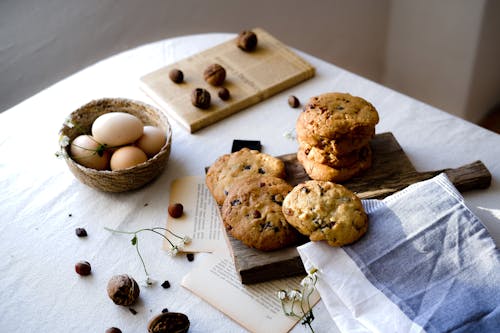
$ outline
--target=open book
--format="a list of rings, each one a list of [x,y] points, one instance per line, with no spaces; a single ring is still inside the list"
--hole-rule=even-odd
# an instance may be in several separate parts
[[[206,186],[203,176],[192,176],[178,179],[172,183],[170,194],[170,202],[181,202],[184,206],[184,215],[179,219],[168,218],[167,227],[176,234],[191,236],[192,240],[183,250],[187,252],[212,252],[212,254],[203,257],[189,274],[182,281],[183,286],[219,310],[251,332],[287,332],[296,325],[300,318],[286,316],[283,311],[281,303],[277,296],[278,290],[286,290],[301,289],[300,283],[303,276],[275,280],[249,285],[242,284],[229,251],[217,206]],[[315,292],[311,296],[310,300],[311,304],[316,304],[319,300],[319,294]],[[207,281],[210,281],[210,288],[207,288]]]
[[[216,122],[288,88],[314,76],[316,69],[278,40],[262,29],[253,29],[258,38],[258,44],[256,50],[251,52],[244,52],[236,46],[235,38],[147,74],[140,78],[140,86],[166,113],[177,121],[191,133]],[[224,85],[230,92],[230,100],[224,101],[217,97],[217,87],[211,86],[204,81],[203,74],[206,67],[214,63],[218,63],[226,69],[227,74]],[[206,110],[198,109],[191,104],[191,93],[196,88],[205,88],[211,95],[211,106]],[[184,74],[185,81],[179,84],[172,82],[169,78],[169,72],[173,69],[180,69]]]

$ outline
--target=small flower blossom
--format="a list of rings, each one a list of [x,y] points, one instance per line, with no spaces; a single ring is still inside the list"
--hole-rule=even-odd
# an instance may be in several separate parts
[[[70,144],[70,140],[68,136],[65,135],[61,135],[59,139],[59,143],[61,147],[65,147],[69,145]]]
[[[145,280],[141,281],[141,285],[147,288],[152,287],[156,282],[156,280],[151,279],[148,275]]]
[[[294,300],[298,301],[302,300],[302,293],[300,291],[296,290],[292,290],[288,293],[288,297],[292,300]]]
[[[282,309],[285,315],[295,317],[301,319],[301,323],[308,326],[312,333],[314,331],[311,324],[314,319],[314,315],[312,309],[309,299],[315,288],[316,283],[318,279],[317,273],[317,269],[312,269],[309,273],[301,282],[302,290],[295,289],[288,291],[280,290],[276,293],[281,302]],[[299,306],[296,305],[300,302]]]
[[[64,123],[65,126],[69,128],[73,128],[74,126],[74,125],[71,118],[69,117],[67,118],[66,119]]]
[[[279,290],[277,293],[278,298],[283,301],[283,300],[287,299],[287,292],[284,290]]]
[[[284,137],[290,140],[294,140],[296,139],[295,130],[296,129],[294,129],[286,131],[283,135]]]
[[[177,255],[179,251],[179,249],[177,245],[173,246],[168,250],[168,255],[173,257]]]
[[[177,235],[168,229],[163,227],[144,228],[134,231],[125,231],[112,229],[105,227],[104,229],[108,231],[113,232],[124,234],[133,235],[131,240],[131,244],[136,248],[136,251],[140,260],[146,276],[145,280],[141,282],[143,286],[148,287],[152,286],[156,281],[150,278],[144,261],[140,252],[139,245],[139,241],[138,234],[145,231],[149,231],[161,236],[165,240],[170,244],[170,248],[167,252],[169,256],[176,256],[183,247],[187,243],[191,242],[191,238],[187,236],[183,236]],[[176,238],[175,245],[172,241],[167,235],[160,232],[161,231],[166,232]]]

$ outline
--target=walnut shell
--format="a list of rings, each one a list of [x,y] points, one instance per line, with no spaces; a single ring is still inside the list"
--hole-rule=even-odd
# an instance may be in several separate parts
[[[139,287],[136,281],[128,275],[124,274],[122,275],[116,275],[111,278],[108,283],[107,287],[107,291],[108,295],[115,304],[127,306],[133,304],[137,299],[140,293]]]
[[[220,65],[215,63],[207,67],[204,72],[204,80],[211,85],[215,86],[219,86],[223,84],[225,80],[226,76],[226,70]]]
[[[190,325],[190,321],[186,315],[182,313],[170,312],[165,312],[167,313],[162,313],[156,316],[151,319],[148,325],[148,333],[184,333],[188,331]]]

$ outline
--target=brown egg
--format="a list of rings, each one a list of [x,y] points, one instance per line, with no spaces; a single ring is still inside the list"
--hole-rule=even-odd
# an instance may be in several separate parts
[[[112,171],[126,169],[137,165],[146,161],[147,161],[147,156],[140,148],[133,146],[125,146],[118,149],[112,154],[110,164]]]
[[[149,158],[157,154],[166,143],[166,135],[162,130],[157,127],[151,126],[144,126],[143,135],[136,141],[135,145],[145,152]]]
[[[110,112],[100,116],[92,123],[92,134],[98,141],[111,147],[115,147],[130,144],[137,140],[143,133],[143,125],[140,119],[133,115],[123,112]]]
[[[98,170],[103,170],[107,169],[109,164],[110,158],[110,153],[106,150],[104,150],[103,145],[97,141],[90,135],[80,135],[73,140],[70,147],[70,154],[72,159],[78,163],[86,167],[91,168]]]

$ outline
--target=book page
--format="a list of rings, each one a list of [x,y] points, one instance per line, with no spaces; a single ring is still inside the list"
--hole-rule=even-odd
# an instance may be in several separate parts
[[[204,176],[188,176],[173,181],[171,186],[169,204],[174,203],[181,203],[184,207],[184,214],[179,218],[167,217],[167,228],[177,235],[188,236],[192,238],[192,242],[184,246],[183,251],[188,252],[212,252],[223,251],[227,252],[227,245],[224,234],[224,231],[217,205],[205,184],[205,180]],[[165,240],[163,248],[168,249],[171,245]],[[167,232],[165,235],[169,236]]]
[[[140,87],[170,116],[191,132],[195,131],[214,123],[258,102],[314,76],[315,68],[285,45],[262,29],[253,29],[258,38],[257,49],[251,52],[245,52],[238,48],[235,38],[161,68],[145,75],[140,78]],[[224,85],[230,92],[230,98],[226,101],[216,98],[218,88],[211,86],[204,81],[203,73],[207,66],[213,63],[217,63],[224,67],[227,74]],[[212,97],[210,107],[206,110],[198,109],[191,104],[191,94],[193,90],[199,87],[206,89]],[[174,68],[182,70],[185,80],[180,84],[172,82],[167,74]]]
[[[301,289],[300,282],[303,277],[296,277],[276,280],[249,285],[243,285],[238,277],[233,263],[229,257],[211,254],[203,259],[182,281],[181,285],[194,293],[241,325],[248,330],[255,333],[268,332],[284,333],[292,329],[298,322],[300,318],[285,316],[280,301],[276,295],[279,290]],[[316,304],[319,300],[319,295],[315,290],[310,299],[311,304]]]

